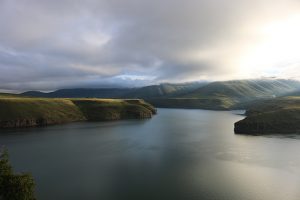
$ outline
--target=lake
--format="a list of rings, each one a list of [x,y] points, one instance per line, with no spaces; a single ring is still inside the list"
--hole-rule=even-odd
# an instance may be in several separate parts
[[[244,117],[229,111],[216,111],[173,109],[158,109],[158,115],[148,120],[133,120],[91,123],[76,123],[38,128],[15,130],[1,130],[0,139],[0,145],[4,145],[8,148],[15,171],[22,171],[31,172],[36,182],[36,193],[39,200],[77,200],[81,199],[104,200],[225,200],[300,200],[300,139],[289,137],[282,137],[276,136],[270,137],[235,135],[233,131],[234,123]]]

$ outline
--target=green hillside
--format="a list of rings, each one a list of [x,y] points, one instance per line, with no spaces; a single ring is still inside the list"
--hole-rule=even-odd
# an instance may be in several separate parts
[[[0,98],[14,98],[19,96],[21,95],[16,94],[6,93],[0,93]]]
[[[132,91],[127,94],[126,95],[127,98],[140,98],[144,99],[159,98],[168,98],[181,96],[193,91],[207,84],[208,83],[204,82],[202,83],[192,83],[172,84],[168,84],[168,83],[157,85],[153,85],[140,88],[137,89]]]
[[[90,121],[104,121],[108,120],[131,119],[138,119],[151,118],[152,114],[156,114],[156,110],[150,105],[141,100],[127,100],[105,99],[72,99],[72,101],[82,112],[85,117]]]
[[[162,98],[148,99],[146,100],[157,107],[166,108],[182,108],[197,109],[218,110],[228,110],[234,106],[237,102],[234,99],[225,97],[204,97],[200,98]]]
[[[153,85],[144,87],[136,88],[84,88],[66,89],[62,89],[52,92],[47,93],[43,92],[35,91],[29,91],[22,94],[22,95],[36,97],[40,97],[63,98],[140,98],[144,99],[149,98],[153,98],[168,97],[182,95],[186,94],[202,86],[207,83],[200,83],[195,82],[195,83],[170,84],[167,83],[158,85]]]
[[[245,100],[261,98],[268,98],[273,97],[295,91],[300,88],[300,82],[292,80],[279,80],[260,79],[258,80],[239,80],[218,82],[214,82],[202,87],[185,96],[194,98],[198,97],[216,96],[216,97],[220,96],[224,96],[232,98],[241,100]]]
[[[253,104],[257,100],[268,99],[294,91],[300,88],[300,82],[295,81],[291,80],[278,80],[261,79],[257,80],[237,80],[233,81],[213,82],[205,85],[195,90],[184,95],[179,95],[174,98],[150,98],[146,100],[150,102],[157,107],[172,108],[189,108],[204,109],[219,110],[240,109],[244,109]]]
[[[30,91],[22,93],[22,95],[34,97],[38,97],[57,98],[122,98],[126,96],[126,94],[136,89],[128,88],[76,88],[74,89],[62,89],[51,92],[45,93],[47,92],[34,91]]]
[[[96,121],[109,120],[126,119],[137,118],[135,119],[150,118],[156,112],[155,108],[141,100],[122,100],[100,99],[61,99],[37,98],[15,97],[8,97],[3,95],[0,99],[0,128],[23,127],[42,126],[47,125],[64,123],[78,121]]]
[[[0,127],[24,127],[46,125],[64,123],[68,122],[85,120],[85,118],[77,107],[72,101],[64,99],[48,99],[26,98],[18,98],[0,98]]]
[[[253,134],[257,135],[268,134],[285,134],[283,133],[289,134],[300,133],[300,97],[283,97],[264,101],[258,102],[249,108],[246,113],[246,118],[236,123],[235,124],[235,132],[242,134]]]
[[[300,90],[298,90],[293,92],[283,95],[284,96],[300,96]]]
[[[152,103],[155,107],[176,108],[185,108],[208,109],[217,110],[240,109],[246,108],[253,103],[253,101],[272,98],[285,95],[300,90],[300,82],[292,80],[274,79],[256,79],[254,80],[241,80],[225,81],[211,82],[213,83],[200,82],[176,84],[166,84],[154,85],[138,88],[111,88],[89,89],[64,89],[48,93],[34,92],[27,92],[22,94],[25,95],[30,96],[69,98],[95,98],[137,98],[145,100]]]

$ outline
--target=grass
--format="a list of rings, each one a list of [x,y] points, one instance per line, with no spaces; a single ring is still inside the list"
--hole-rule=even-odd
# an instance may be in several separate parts
[[[140,118],[150,118],[154,113],[155,109],[150,105],[141,100],[127,100],[105,99],[72,99],[72,102],[79,107],[79,108],[87,119],[91,121],[116,120],[122,119],[127,118],[125,119]]]
[[[253,105],[248,109],[246,113],[247,117],[240,121],[235,124],[235,129],[236,133],[257,134],[255,135],[278,133],[278,134],[285,133],[291,134],[296,133],[300,133],[300,97],[284,97],[265,101],[259,102]]]
[[[260,101],[263,99],[268,99],[273,98],[278,95],[285,94],[289,92],[293,91],[300,87],[300,83],[296,81],[288,80],[276,80],[243,80],[227,81],[213,82],[205,85],[184,95],[181,95],[174,98],[173,97],[151,98],[146,100],[158,107],[169,108],[187,108],[198,109],[221,110],[240,109],[244,109],[252,105],[256,101]]]
[[[220,96],[226,96],[232,98],[236,98],[242,100],[247,100],[261,98],[267,98],[284,94],[290,92],[294,91],[300,87],[300,83],[296,81],[288,80],[282,80],[278,79],[276,80],[244,80],[226,81],[214,82],[204,86],[193,92],[187,95],[186,97],[195,97]]]
[[[0,98],[15,98],[20,96],[18,94],[4,93],[0,93]]]
[[[33,126],[64,123],[75,121],[81,121],[85,119],[78,107],[71,101],[66,99],[53,99],[31,98],[25,98],[18,97],[14,98],[0,98],[0,126],[8,127],[13,126]]]
[[[25,127],[64,123],[76,121],[93,121],[112,120],[132,118],[150,118],[155,112],[155,108],[141,100],[127,100],[105,99],[65,99],[61,98],[57,99],[49,98],[31,98],[15,96],[0,95],[0,127]]]
[[[198,109],[219,110],[229,110],[232,106],[236,104],[235,100],[231,98],[223,97],[219,96],[221,97],[211,97],[191,98],[178,98],[150,99],[146,100],[157,107],[168,108],[183,108]]]

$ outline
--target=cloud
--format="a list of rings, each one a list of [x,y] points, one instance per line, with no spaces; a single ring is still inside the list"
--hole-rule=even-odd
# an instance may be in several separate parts
[[[64,87],[91,86],[95,87],[112,85],[133,86],[169,81],[178,82],[205,79],[219,79],[246,78],[255,72],[248,65],[246,70],[241,60],[252,60],[252,53],[248,51],[262,45],[262,39],[266,36],[260,33],[260,29],[269,23],[287,18],[300,11],[299,0],[279,0],[275,2],[270,0],[185,0],[167,0],[163,1],[155,0],[108,0],[26,0],[22,1],[12,0],[1,0],[0,5],[0,85],[3,90],[28,90],[32,89],[51,90]],[[284,68],[293,69],[290,67],[280,67]],[[271,69],[266,69],[263,73]],[[265,74],[255,74],[260,76]]]

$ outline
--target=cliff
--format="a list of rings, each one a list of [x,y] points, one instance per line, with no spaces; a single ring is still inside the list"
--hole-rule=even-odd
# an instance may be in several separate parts
[[[56,99],[40,98],[8,97],[0,96],[0,128],[10,128],[31,127],[65,123],[79,121],[101,121],[127,119],[141,119],[150,118],[156,113],[156,109],[149,104],[141,100],[123,100],[101,99]]]
[[[105,99],[74,99],[73,102],[82,112],[85,117],[90,121],[106,121],[110,120],[131,119],[140,119],[151,118],[153,114],[156,114],[156,109],[142,100],[127,100]]]
[[[235,123],[235,133],[240,134],[265,135],[263,134],[291,134],[300,133],[300,97],[286,97],[282,98],[278,98],[270,100],[263,101],[251,106],[246,113],[246,118],[240,121]]]
[[[236,101],[232,99],[225,97],[204,97],[200,98],[172,98],[162,99],[164,98],[158,99],[160,98],[152,99],[147,99],[147,101],[156,106],[162,108],[176,108],[197,109],[218,110],[230,110],[231,107],[236,104]]]

